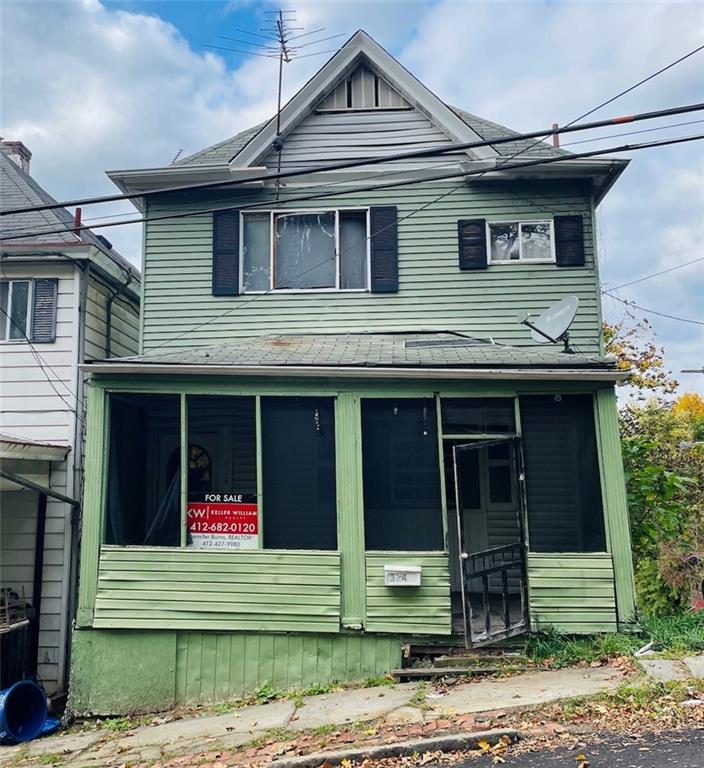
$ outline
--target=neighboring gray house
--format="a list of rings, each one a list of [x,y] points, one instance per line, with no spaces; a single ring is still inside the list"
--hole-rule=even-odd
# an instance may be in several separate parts
[[[5,636],[3,646],[3,687],[16,672],[35,673],[51,696],[66,691],[69,628],[72,621],[79,506],[67,500],[80,500],[82,484],[83,380],[78,364],[91,359],[134,354],[139,349],[140,273],[103,238],[84,231],[20,238],[16,236],[74,224],[74,216],[64,209],[3,217],[0,221],[0,584],[0,637]],[[55,202],[29,174],[30,151],[20,142],[0,141],[0,194],[2,210]],[[39,621],[30,620],[38,607]],[[28,610],[18,603],[32,605]]]

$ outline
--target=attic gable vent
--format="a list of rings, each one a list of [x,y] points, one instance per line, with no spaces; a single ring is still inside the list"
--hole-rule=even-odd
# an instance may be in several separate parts
[[[316,107],[317,111],[361,110],[382,109],[407,109],[412,106],[385,80],[364,65],[360,65],[353,73],[340,81],[333,90]]]

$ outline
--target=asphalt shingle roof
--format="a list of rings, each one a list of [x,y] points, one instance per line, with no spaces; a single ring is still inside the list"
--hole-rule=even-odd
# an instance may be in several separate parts
[[[264,121],[229,138],[177,161],[176,165],[194,165],[230,163],[244,147],[269,121]],[[499,144],[494,147],[500,156],[512,156],[519,153],[525,158],[538,158],[569,155],[571,153],[542,142],[536,144],[535,140],[518,139],[514,142]],[[447,105],[456,114],[484,140],[489,140],[518,133],[504,126],[476,116],[456,107]]]
[[[609,358],[561,353],[553,347],[548,349],[510,347],[449,332],[419,332],[415,333],[371,333],[272,335],[242,338],[222,345],[181,350],[157,350],[144,355],[121,358],[115,364],[230,366],[234,367],[303,366],[433,368],[502,368],[513,369],[546,368],[615,370],[615,362]]]
[[[28,174],[0,151],[0,205],[6,209],[53,204],[58,202],[48,193]],[[62,207],[54,210],[36,211],[5,216],[0,219],[0,240],[8,244],[13,242],[13,236],[26,233],[61,228],[73,227],[74,223],[74,216]],[[122,268],[138,275],[138,270],[133,266],[117,251],[88,229],[83,229],[80,238],[72,231],[48,234],[36,234],[31,237],[15,239],[14,243],[27,245],[32,244],[62,243],[73,244],[86,242],[98,248]]]

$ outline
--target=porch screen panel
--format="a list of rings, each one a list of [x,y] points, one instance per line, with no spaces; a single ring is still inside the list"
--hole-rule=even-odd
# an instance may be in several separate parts
[[[261,402],[263,512],[264,547],[271,549],[306,549],[335,550],[337,546],[334,405],[333,398],[296,397],[263,397]]]
[[[444,549],[442,521],[441,483],[435,400],[419,399],[366,399],[362,401],[362,429],[365,541],[366,550],[431,551]]]
[[[602,552],[606,550],[605,532],[592,395],[551,395],[547,396],[524,396],[520,398],[521,422],[525,461],[529,543],[531,552]]]
[[[109,406],[110,434],[108,461],[107,506],[105,539],[108,544],[125,545],[180,546],[180,401],[177,395],[122,394],[112,393]]]

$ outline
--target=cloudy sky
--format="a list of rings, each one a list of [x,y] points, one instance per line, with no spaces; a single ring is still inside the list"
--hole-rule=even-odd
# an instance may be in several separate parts
[[[2,82],[0,86],[3,137],[23,140],[33,152],[32,175],[58,199],[112,192],[104,170],[168,164],[180,150],[187,154],[271,116],[276,100],[276,64],[269,59],[207,48],[206,44],[242,47],[218,36],[242,37],[241,29],[257,32],[266,24],[271,3],[242,0],[227,2],[97,2],[11,2],[0,0]],[[533,130],[556,122],[564,124],[704,42],[704,2],[612,2],[311,2],[299,0],[281,7],[295,7],[299,26],[342,36],[309,50],[324,50],[343,41],[358,28],[364,28],[445,101],[518,130]],[[704,146],[703,142],[632,153],[632,164],[598,210],[598,227],[601,274],[604,287],[646,309],[704,322]],[[704,101],[704,53],[699,53],[596,114],[598,118]],[[648,317],[684,390],[704,392],[704,375],[680,375],[679,370],[704,366],[704,327],[634,310],[636,317]],[[610,145],[704,132],[704,114],[696,113],[650,123],[565,137],[564,142],[593,139],[574,147],[576,152]],[[290,96],[326,60],[326,55],[302,59],[285,69],[285,92]],[[138,264],[142,232],[135,226],[103,230],[127,257]],[[613,298],[604,297],[605,316],[614,322],[622,319],[625,307]],[[84,210],[84,217],[114,215],[130,208],[119,204]],[[623,288],[617,286],[698,259],[694,264]],[[657,127],[661,130],[625,137],[615,134]]]

